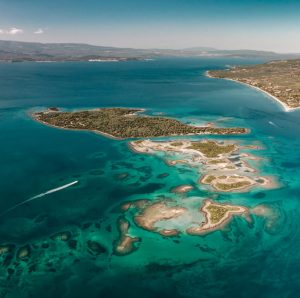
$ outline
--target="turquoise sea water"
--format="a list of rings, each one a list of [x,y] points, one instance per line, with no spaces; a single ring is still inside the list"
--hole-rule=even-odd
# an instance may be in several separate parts
[[[216,58],[212,59],[193,59],[183,58],[119,63],[29,63],[0,64],[0,213],[33,196],[78,180],[76,185],[48,195],[18,208],[0,217],[0,245],[10,243],[17,247],[13,253],[0,257],[0,297],[212,297],[297,297],[300,289],[300,111],[285,113],[277,103],[258,91],[233,82],[207,78],[205,70],[223,68],[228,65],[255,63],[263,61]],[[275,175],[281,187],[272,190],[254,189],[246,194],[217,194],[204,189],[196,182],[200,175],[184,166],[170,167],[161,159],[154,156],[137,154],[128,149],[127,141],[116,141],[92,133],[54,129],[35,122],[29,117],[32,111],[50,106],[58,106],[65,109],[124,106],[146,108],[148,114],[161,113],[191,123],[218,121],[218,125],[249,127],[252,134],[240,137],[218,137],[217,139],[235,140],[245,144],[260,144],[264,149],[253,153],[264,158],[259,164],[259,169],[263,175]],[[245,205],[249,207],[264,204],[276,210],[277,219],[270,229],[262,217],[253,217],[253,223],[249,224],[243,218],[235,218],[224,230],[211,233],[205,236],[189,236],[184,234],[177,238],[164,238],[131,225],[130,235],[142,238],[138,249],[128,256],[117,256],[112,253],[114,243],[118,237],[116,222],[120,215],[117,207],[124,201],[143,198],[154,199],[159,195],[185,202],[211,197],[220,202]],[[176,196],[169,190],[181,184],[193,184],[197,188],[185,196]],[[98,241],[108,252],[93,256],[86,247],[89,240]],[[15,252],[18,248],[30,244],[31,256],[25,260],[17,260]],[[73,242],[51,240],[52,235],[66,230],[71,232]],[[164,179],[159,174],[169,173]]]

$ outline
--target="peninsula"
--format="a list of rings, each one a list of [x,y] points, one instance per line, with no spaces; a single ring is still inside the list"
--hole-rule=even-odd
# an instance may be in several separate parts
[[[281,104],[284,108],[286,112],[300,107],[300,59],[288,60],[274,61],[260,65],[235,67],[228,70],[222,70],[210,71],[207,73],[209,77],[228,79],[244,83],[260,90],[266,93]]]
[[[35,113],[33,117],[38,121],[51,126],[67,129],[86,130],[97,132],[109,137],[118,139],[137,138],[186,135],[235,135],[244,134],[249,131],[245,128],[232,128],[202,127],[189,125],[172,118],[157,116],[153,116],[139,115],[144,109],[126,108],[105,108],[92,110],[68,112],[64,112],[58,111],[52,108],[45,111]]]

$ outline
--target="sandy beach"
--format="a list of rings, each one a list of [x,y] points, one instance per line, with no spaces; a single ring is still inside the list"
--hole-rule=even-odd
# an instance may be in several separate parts
[[[261,92],[262,92],[267,95],[275,101],[280,104],[280,105],[283,109],[286,112],[290,112],[295,111],[300,109],[300,107],[295,108],[291,108],[285,103],[278,98],[266,91],[258,87],[242,82],[241,82],[237,80],[226,78],[221,78],[225,80],[231,81],[242,84],[257,90]],[[209,74],[209,71],[206,71],[205,75],[210,78],[217,79],[221,79],[219,78],[214,77]]]

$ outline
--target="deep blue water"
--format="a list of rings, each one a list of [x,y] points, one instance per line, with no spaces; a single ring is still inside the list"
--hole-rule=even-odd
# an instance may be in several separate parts
[[[26,63],[0,64],[0,210],[4,211],[14,205],[43,192],[77,180],[77,185],[52,194],[18,208],[0,218],[0,244],[12,243],[18,247],[29,244],[31,248],[31,255],[28,261],[17,260],[14,254],[0,258],[0,297],[247,297],[297,297],[300,289],[300,232],[299,227],[300,209],[300,111],[285,113],[277,103],[258,91],[233,82],[207,78],[205,70],[223,68],[228,65],[257,63],[263,61],[219,58],[203,59],[182,58],[117,63]],[[207,122],[229,117],[222,125],[249,127],[252,133],[242,137],[226,137],[240,142],[261,144],[265,149],[257,153],[264,159],[260,166],[262,173],[276,176],[282,187],[271,190],[254,190],[245,194],[225,194],[218,196],[216,200],[251,206],[262,204],[274,207],[279,216],[272,229],[268,229],[262,218],[255,218],[252,226],[236,217],[227,228],[201,237],[182,235],[177,243],[153,233],[142,231],[133,227],[131,232],[143,239],[138,251],[123,257],[112,255],[112,248],[117,236],[116,219],[119,215],[115,208],[123,201],[139,198],[154,198],[160,195],[170,196],[169,188],[195,180],[195,172],[179,172],[154,156],[143,156],[129,151],[126,141],[115,141],[93,133],[61,130],[44,126],[32,120],[30,115],[34,110],[55,105],[65,109],[121,106],[146,108],[149,114],[162,113],[188,122],[199,121]],[[70,229],[78,244],[76,250],[65,243],[49,241],[51,234]],[[110,252],[104,256],[90,256],[85,245],[89,239],[97,240]],[[193,197],[210,195],[200,188],[188,195]],[[167,179],[158,179],[158,174],[169,172]],[[129,174],[126,180],[117,179],[122,172]],[[50,243],[49,249],[42,246]]]

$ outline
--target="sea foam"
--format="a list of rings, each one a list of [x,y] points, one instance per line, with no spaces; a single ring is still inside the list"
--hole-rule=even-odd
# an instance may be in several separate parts
[[[1,213],[0,216],[0,217],[12,211],[18,207],[19,207],[27,203],[32,201],[43,197],[52,193],[57,192],[64,189],[69,187],[78,183],[78,181],[77,180],[70,183],[64,185],[47,191],[43,193],[37,195],[19,203]]]

